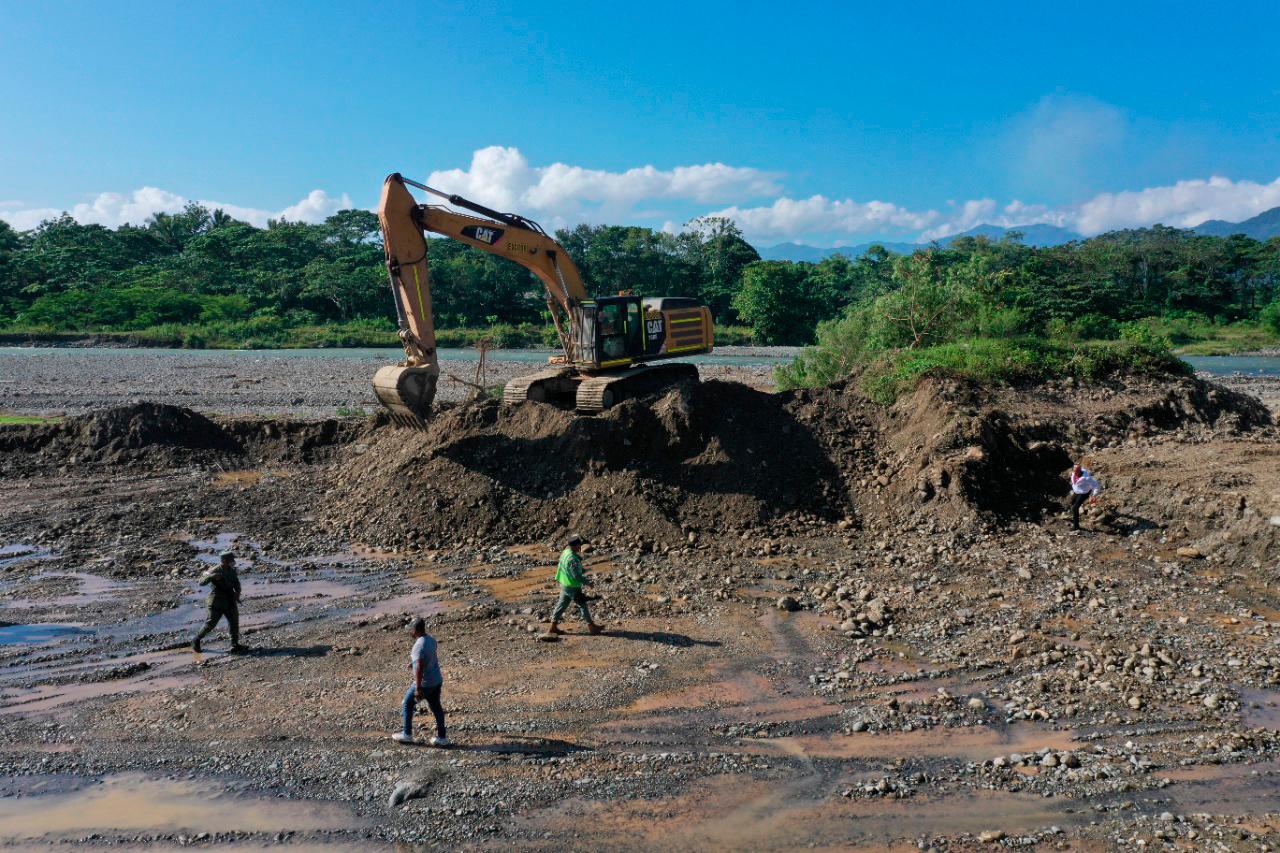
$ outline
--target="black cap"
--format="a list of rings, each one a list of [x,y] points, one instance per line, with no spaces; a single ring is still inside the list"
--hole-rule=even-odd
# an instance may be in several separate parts
[[[425,633],[426,625],[425,618],[419,617],[413,621],[411,629],[413,633]]]
[[[566,543],[571,546],[585,544],[583,538],[575,533],[570,535]]]

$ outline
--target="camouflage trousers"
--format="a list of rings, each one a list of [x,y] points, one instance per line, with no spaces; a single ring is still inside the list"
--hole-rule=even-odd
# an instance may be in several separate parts
[[[239,629],[238,608],[235,604],[228,606],[217,604],[209,604],[208,609],[208,618],[195,638],[197,642],[213,631],[219,620],[225,617],[233,645],[240,645]]]

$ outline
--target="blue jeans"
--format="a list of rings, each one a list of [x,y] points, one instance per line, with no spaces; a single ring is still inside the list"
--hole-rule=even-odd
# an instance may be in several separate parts
[[[593,622],[587,603],[588,599],[581,587],[561,587],[560,595],[553,610],[551,619],[552,623],[557,623],[571,603],[576,604],[585,622],[589,624]]]
[[[443,740],[446,736],[444,712],[441,702],[441,696],[442,684],[423,688],[423,695],[435,718],[437,736]],[[404,697],[402,708],[403,714],[403,731],[406,736],[412,737],[413,731],[413,717],[417,702],[417,693],[415,685],[410,685]]]

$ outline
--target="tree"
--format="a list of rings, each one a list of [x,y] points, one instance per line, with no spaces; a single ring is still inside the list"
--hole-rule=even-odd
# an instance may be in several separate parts
[[[344,321],[361,316],[371,316],[382,313],[386,295],[387,278],[379,268],[366,265],[353,265],[342,260],[316,259],[307,265],[303,272],[303,283],[299,296],[303,303],[322,317]]]
[[[914,349],[940,342],[964,315],[972,295],[954,276],[949,275],[942,255],[934,250],[926,250],[898,259],[894,265],[894,277],[900,286],[876,300],[876,307],[894,333],[890,335],[892,346]]]
[[[381,230],[379,221],[376,215],[369,211],[360,209],[344,209],[326,218],[323,225],[332,241],[344,247],[349,247],[372,242],[377,237],[378,250],[381,251]]]
[[[836,302],[819,277],[813,275],[813,264],[779,261],[759,261],[749,265],[743,270],[741,287],[733,298],[734,309],[751,327],[758,341],[769,344],[803,344],[811,342],[818,323],[836,315]]]
[[[758,252],[744,239],[741,231],[733,220],[722,217],[700,217],[686,223],[683,236],[689,241],[693,263],[696,267],[698,276],[696,292],[687,294],[672,294],[696,296],[708,305],[717,321],[730,324],[737,319],[733,304],[733,297],[741,285],[742,273],[745,267],[760,260]]]
[[[147,226],[161,243],[174,253],[181,252],[192,239],[208,231],[213,225],[213,218],[208,209],[197,203],[190,202],[177,214],[159,213],[153,214],[148,221]]]

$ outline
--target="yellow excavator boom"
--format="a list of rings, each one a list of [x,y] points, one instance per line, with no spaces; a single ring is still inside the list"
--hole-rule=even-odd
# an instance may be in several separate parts
[[[503,213],[394,174],[385,179],[378,211],[388,270],[405,360],[379,369],[373,380],[374,392],[398,423],[419,427],[431,411],[439,376],[428,270],[429,243],[425,232],[434,232],[514,262],[531,271],[545,287],[547,305],[560,339],[563,355],[552,360],[554,368],[509,382],[503,398],[512,402],[574,396],[578,411],[598,411],[629,395],[698,376],[694,367],[684,364],[656,367],[643,363],[711,350],[714,341],[710,310],[688,298],[639,298],[628,294],[590,299],[578,268],[563,247],[533,222],[516,214]],[[443,206],[419,204],[408,188],[412,186],[471,212],[464,214]]]
[[[420,418],[429,413],[439,375],[428,272],[428,231],[452,238],[486,252],[506,258],[530,270],[544,285],[550,310],[560,336],[566,360],[572,360],[572,342],[567,322],[573,306],[588,298],[579,270],[562,246],[527,219],[486,209],[458,196],[449,195],[394,173],[385,179],[378,211],[401,339],[407,357],[403,362],[380,369],[374,380],[375,393],[387,408],[403,419]],[[459,213],[443,207],[418,204],[408,185],[487,214],[487,218]]]

